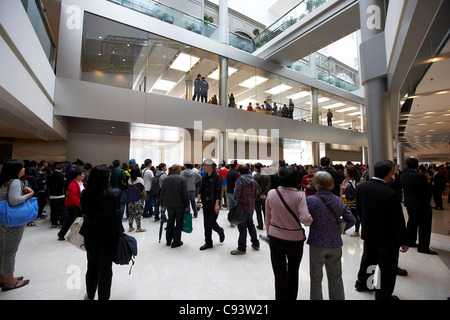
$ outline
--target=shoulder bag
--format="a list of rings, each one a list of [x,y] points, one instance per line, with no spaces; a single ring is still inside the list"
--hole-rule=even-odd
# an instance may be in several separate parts
[[[329,203],[324,198],[317,194],[314,196],[317,196],[324,204],[327,208],[333,215],[337,221],[339,230],[342,235],[345,231],[345,228],[346,224],[345,220],[341,219],[340,218],[338,214],[336,214],[336,213]]]
[[[77,248],[86,251],[85,247],[84,238],[80,233],[79,233],[84,221],[85,220],[81,217],[77,217],[64,237],[66,241],[67,241],[76,247]]]
[[[19,205],[13,206],[9,204],[9,189],[10,185],[9,183],[7,193],[6,200],[0,201],[0,222],[3,226],[8,227],[15,227],[24,225],[32,221],[37,218],[38,212],[38,205],[36,197],[31,197]]]
[[[278,187],[277,189],[275,189],[277,193],[280,198],[280,199],[286,208],[294,218],[297,222],[299,225],[302,232],[303,232],[304,240],[301,241],[304,241],[306,240],[306,236],[305,231],[303,228],[299,219],[295,214],[292,209],[288,206],[281,194],[279,190],[278,191]]]
[[[130,177],[130,181],[131,181],[134,188],[140,193],[143,200],[146,200],[146,194],[145,196],[144,192],[140,191],[136,186],[131,179]]]

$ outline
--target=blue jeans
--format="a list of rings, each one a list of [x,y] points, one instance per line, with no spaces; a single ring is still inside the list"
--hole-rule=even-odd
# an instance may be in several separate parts
[[[189,199],[193,212],[193,216],[196,217],[198,213],[196,207],[196,190],[190,190],[192,191],[188,191]],[[189,211],[190,213],[190,210]]]
[[[152,197],[149,189],[147,192],[146,190],[146,199],[143,213],[143,217],[151,217],[153,214]]]
[[[155,219],[158,220],[160,216],[160,203],[161,201],[160,196],[158,196],[153,199],[154,207],[153,212],[155,215]],[[161,210],[161,215],[164,215],[166,209],[164,208],[162,209]]]
[[[253,222],[252,215],[253,217],[253,212],[249,212],[248,214],[247,212],[247,220],[244,222],[238,225],[239,234],[238,243],[238,250],[245,252],[246,251],[247,233],[247,228],[251,239],[252,245],[259,248],[260,244],[257,235],[255,226]]]
[[[229,209],[230,208],[231,210],[231,208],[236,202],[236,195],[235,197],[234,193],[229,193],[227,192],[226,194],[228,198]]]

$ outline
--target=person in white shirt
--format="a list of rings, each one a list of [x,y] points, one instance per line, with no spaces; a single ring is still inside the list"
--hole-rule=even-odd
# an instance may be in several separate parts
[[[153,216],[153,212],[152,199],[150,191],[152,182],[154,179],[154,175],[151,169],[152,164],[152,160],[147,158],[144,162],[145,167],[142,172],[142,175],[146,192],[146,197],[143,215],[144,218],[148,218]]]

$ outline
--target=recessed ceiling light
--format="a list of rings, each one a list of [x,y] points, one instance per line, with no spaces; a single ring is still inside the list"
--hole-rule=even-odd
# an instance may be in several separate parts
[[[184,53],[180,53],[173,62],[169,68],[185,72],[189,71],[200,59],[200,58],[190,55]]]
[[[214,70],[211,74],[206,77],[211,78],[215,80],[218,80],[219,76],[219,69]],[[238,69],[230,67],[228,67],[228,77],[230,77],[230,76],[238,71]]]
[[[276,94],[284,92],[288,90],[292,89],[292,87],[284,84],[282,84],[277,86],[265,91],[265,92],[273,95]]]
[[[306,91],[301,91],[303,92],[296,93],[292,95],[286,97],[289,99],[296,100],[310,95],[310,93]]]
[[[161,79],[154,84],[153,89],[161,90],[166,92],[172,90],[172,89],[176,84],[176,82],[169,81]]]
[[[258,76],[252,76],[252,77],[240,83],[239,84],[239,85],[250,89],[268,80],[268,78],[266,78]]]
[[[340,102],[338,103],[332,104],[327,106],[321,107],[324,109],[331,109],[336,108],[341,106],[345,106],[345,104]]]
[[[349,111],[357,109],[356,107],[350,107],[342,109],[338,110],[335,111],[339,112],[340,112],[340,113]]]

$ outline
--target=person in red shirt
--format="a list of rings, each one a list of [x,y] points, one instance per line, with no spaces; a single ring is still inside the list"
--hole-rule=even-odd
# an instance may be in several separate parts
[[[80,200],[81,194],[84,189],[83,178],[84,180],[84,172],[80,169],[76,169],[73,173],[73,177],[71,181],[68,186],[67,195],[65,201],[65,205],[67,209],[67,213],[64,224],[58,234],[58,240],[65,240],[64,236],[70,228],[75,219],[82,216],[80,205]]]
[[[247,111],[253,111],[252,104],[250,101],[249,104],[247,107]]]
[[[222,207],[222,198],[224,202],[224,206],[228,209],[229,208],[227,194],[226,196],[227,190],[227,183],[226,176],[228,172],[228,170],[225,166],[225,161],[222,161],[219,166],[219,168],[217,172],[221,175],[222,179],[222,190],[220,202],[219,206]]]
[[[310,165],[307,169],[307,175],[303,176],[301,184],[301,187],[305,189],[305,195],[308,196],[313,195],[315,194],[315,190],[312,186],[311,184],[312,180],[314,177],[314,167]]]

